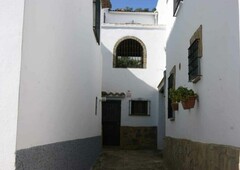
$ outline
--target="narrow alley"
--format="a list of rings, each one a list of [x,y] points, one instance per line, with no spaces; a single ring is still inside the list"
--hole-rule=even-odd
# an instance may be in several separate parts
[[[103,150],[103,152],[100,157],[97,161],[93,168],[93,170],[167,170],[162,159],[162,155],[161,151],[153,150],[125,150],[113,149],[108,148]]]

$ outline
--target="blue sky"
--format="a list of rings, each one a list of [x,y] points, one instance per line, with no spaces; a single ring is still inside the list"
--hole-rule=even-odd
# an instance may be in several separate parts
[[[149,8],[150,10],[156,7],[157,1],[159,0],[111,0],[112,6],[112,8],[113,10],[117,8],[125,8],[127,6],[133,8],[133,9],[138,8]]]

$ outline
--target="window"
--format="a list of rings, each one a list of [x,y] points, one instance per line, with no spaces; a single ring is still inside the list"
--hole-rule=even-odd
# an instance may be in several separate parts
[[[188,49],[188,71],[189,81],[195,83],[200,80],[201,76],[200,64],[200,60],[202,56],[202,26],[200,26],[196,32],[195,32],[190,41],[190,46]]]
[[[174,66],[170,73],[170,74],[168,78],[168,91],[169,93],[169,89],[173,88],[174,90],[175,88],[175,80],[176,70],[176,66]],[[169,97],[168,99],[168,119],[172,120],[171,121],[175,120],[175,115],[173,110],[172,109],[171,103],[172,103],[171,99]]]
[[[197,78],[196,77],[200,76],[200,57],[198,56],[199,40],[200,39],[196,39],[191,45],[188,50],[189,52],[188,60],[189,66],[188,64],[189,70],[189,81],[193,81]]]
[[[127,40],[122,41],[117,48],[116,65],[117,68],[143,68],[143,49],[140,43],[135,40],[131,39],[127,39]]]
[[[150,101],[146,100],[131,100],[129,101],[130,103],[130,115],[141,116],[150,116]]]
[[[100,21],[101,7],[100,0],[93,0],[93,30],[97,43],[100,44]]]
[[[146,68],[146,49],[144,44],[138,39],[134,37],[127,37],[129,38],[124,38],[117,42],[114,48],[114,52],[113,67],[116,68]]]
[[[176,16],[179,9],[180,3],[184,0],[172,0],[174,1],[173,6],[173,16]]]

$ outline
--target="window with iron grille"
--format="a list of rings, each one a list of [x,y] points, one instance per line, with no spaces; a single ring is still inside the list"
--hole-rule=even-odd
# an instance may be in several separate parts
[[[178,9],[179,11],[179,7],[180,3],[184,0],[172,0],[174,1],[173,6],[173,16],[176,16]]]
[[[97,43],[100,44],[100,19],[101,9],[101,5],[100,0],[93,0],[93,30]]]
[[[146,100],[132,100],[128,101],[130,102],[130,115],[141,116],[149,116],[150,114],[150,101]]]
[[[193,81],[198,77],[200,76],[200,56],[198,56],[199,44],[199,39],[196,39],[191,45],[188,50],[189,55],[188,56],[188,64],[189,62],[188,66],[189,70],[188,76],[189,74],[189,81]]]
[[[188,49],[188,73],[189,81],[195,83],[200,80],[201,76],[201,65],[200,61],[202,56],[202,25],[200,25],[200,26],[195,32],[191,38],[190,41],[190,46]]]
[[[168,78],[168,93],[171,88],[174,89],[175,89],[175,79],[176,71],[176,67],[175,65],[172,69]],[[172,108],[171,104],[172,102],[170,98],[168,96],[168,119],[172,120],[171,121],[175,120],[175,114]]]
[[[117,47],[116,52],[116,62],[115,67],[118,68],[143,68],[143,48],[141,44],[137,41],[133,39],[125,39],[127,40],[123,40]]]

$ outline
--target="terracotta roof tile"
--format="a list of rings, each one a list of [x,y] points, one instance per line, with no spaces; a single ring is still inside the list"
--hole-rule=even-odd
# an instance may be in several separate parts
[[[102,91],[102,97],[106,97],[119,98],[125,98],[125,96],[126,96],[124,92],[110,92]]]
[[[112,6],[110,0],[102,0],[102,8],[111,8]]]

